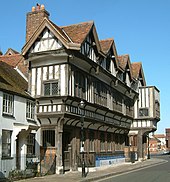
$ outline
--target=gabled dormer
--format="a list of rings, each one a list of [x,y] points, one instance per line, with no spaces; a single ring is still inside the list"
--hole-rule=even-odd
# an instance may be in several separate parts
[[[63,47],[63,45],[59,39],[54,36],[54,35],[51,30],[45,27],[41,34],[37,37],[36,41],[34,42],[30,48],[30,53],[43,52],[41,51],[55,50],[59,49]]]
[[[138,87],[142,86],[146,86],[146,84],[143,70],[142,65],[142,63],[140,62],[135,62],[131,64],[132,72],[132,74],[135,79],[135,81],[136,79],[138,83]]]
[[[42,22],[34,33],[30,38],[23,48],[22,50],[22,54],[25,55],[29,53],[31,53],[43,51],[55,50],[64,47],[67,49],[71,49],[78,50],[80,49],[80,45],[75,43],[71,42],[68,36],[63,32],[61,28],[56,25],[46,18],[44,18],[43,22]]]
[[[94,23],[92,21],[92,26],[89,32],[82,43],[81,46],[80,52],[84,55],[90,59],[95,62],[99,62],[98,61],[100,57],[101,49],[98,37]]]
[[[104,58],[100,61],[100,65],[108,71],[111,72],[112,75],[116,76],[116,71],[118,67],[117,57],[117,53],[114,41],[112,38],[111,38],[104,40],[100,40],[101,49],[104,54],[105,54],[106,58]]]
[[[125,83],[130,87],[131,85],[132,79],[133,81],[131,66],[129,55],[125,54],[127,55],[124,55],[118,56],[119,67],[123,70],[123,72],[121,76],[121,80]]]

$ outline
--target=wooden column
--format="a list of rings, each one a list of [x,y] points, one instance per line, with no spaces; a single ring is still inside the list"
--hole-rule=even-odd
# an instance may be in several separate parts
[[[62,118],[57,124],[57,126],[55,128],[55,139],[56,155],[56,174],[63,174],[64,170],[63,172],[63,161],[62,156],[63,158],[62,153],[62,139],[63,129],[63,125]]]
[[[143,159],[143,141],[142,143],[143,138],[143,134],[142,130],[139,130],[138,135],[138,142],[137,146],[138,150],[138,159],[141,160]]]

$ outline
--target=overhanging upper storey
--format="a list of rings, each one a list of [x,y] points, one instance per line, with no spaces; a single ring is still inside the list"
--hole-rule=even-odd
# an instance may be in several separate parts
[[[136,118],[144,119],[148,118],[154,120],[152,119],[159,121],[160,119],[160,94],[158,89],[154,86],[147,86],[143,87],[140,87],[139,90],[139,101],[138,106],[139,104],[138,110],[136,114]]]

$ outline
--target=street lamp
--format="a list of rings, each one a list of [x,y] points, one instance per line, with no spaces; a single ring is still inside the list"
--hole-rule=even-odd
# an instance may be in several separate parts
[[[84,118],[83,109],[82,109],[84,106],[84,101],[81,101],[79,106],[80,110],[81,119],[80,117],[81,125],[81,140],[80,153],[82,153],[82,177],[86,177],[85,170],[85,166],[84,151]]]

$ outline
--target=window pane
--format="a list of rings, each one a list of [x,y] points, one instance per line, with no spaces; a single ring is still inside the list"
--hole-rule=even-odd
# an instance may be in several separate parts
[[[30,133],[27,138],[27,155],[34,155],[35,153],[35,134],[31,133]]]
[[[33,101],[31,101],[27,100],[26,113],[26,117],[30,119],[34,119],[35,106]]]
[[[44,83],[44,95],[50,95],[50,83],[46,83],[45,85]]]
[[[11,131],[3,130],[2,131],[2,157],[10,157],[11,155]]]
[[[52,83],[52,95],[58,95],[59,93],[59,89],[58,82],[54,83]]]
[[[13,113],[13,104],[14,100],[13,99],[13,95],[7,94],[4,93],[3,96],[3,113],[12,115]]]

